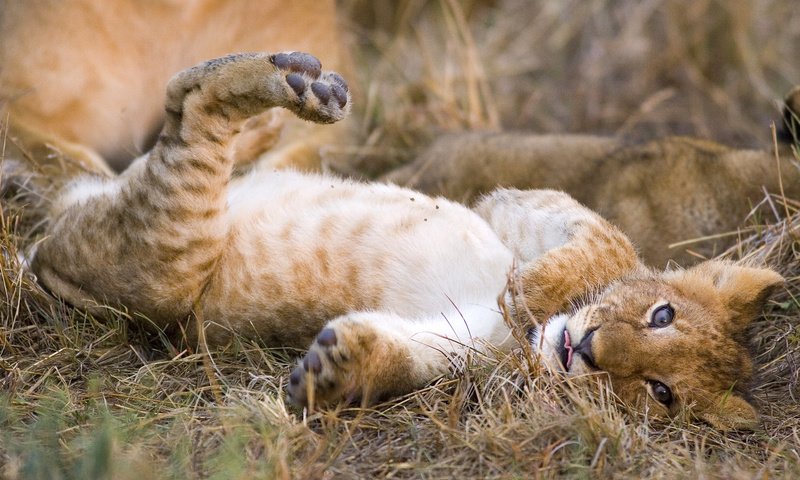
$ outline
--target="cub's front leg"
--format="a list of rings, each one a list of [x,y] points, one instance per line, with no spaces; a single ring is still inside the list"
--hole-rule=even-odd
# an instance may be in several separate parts
[[[409,319],[391,313],[373,312],[361,312],[346,315],[333,320],[319,333],[306,355],[291,374],[287,389],[289,400],[300,405],[336,403],[340,401],[351,402],[359,399],[369,404],[380,399],[409,393],[429,383],[437,377],[450,371],[455,360],[458,365],[469,350],[483,351],[486,344],[507,350],[513,347],[514,341],[499,312],[493,308],[473,306],[424,318]],[[488,306],[491,301],[478,302]]]
[[[124,306],[163,326],[184,320],[199,297],[225,246],[228,233],[226,195],[233,162],[228,152],[236,133],[248,118],[274,107],[285,107],[304,119],[320,123],[331,123],[343,118],[349,110],[349,95],[344,81],[335,73],[322,71],[319,61],[311,55],[295,52],[272,55],[256,53],[231,55],[206,62],[177,74],[167,86],[166,123],[153,150],[134,164],[121,177],[111,180],[92,178],[80,180],[66,190],[54,206],[48,236],[40,244],[32,262],[34,273],[55,293],[73,304],[89,308],[99,303]]]
[[[631,241],[616,227],[563,192],[551,190],[531,190],[499,189],[485,196],[473,210],[484,218],[513,253],[518,262],[520,295],[517,299],[519,310],[531,312],[542,323],[556,313],[570,307],[572,303],[635,271],[645,269]]]
[[[305,356],[290,376],[287,392],[291,402],[301,405],[322,405],[344,401],[349,404],[358,399],[370,404],[382,398],[404,394],[420,387],[438,375],[447,371],[447,359],[437,351],[425,345],[413,343],[413,330],[408,329],[403,320],[391,314],[363,313],[344,316],[330,322],[318,335]]]

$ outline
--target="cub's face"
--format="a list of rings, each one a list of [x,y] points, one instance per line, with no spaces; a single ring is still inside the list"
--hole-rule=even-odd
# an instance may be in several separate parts
[[[726,262],[708,261],[689,270],[642,275],[621,280],[609,287],[590,303],[573,314],[554,317],[544,328],[543,353],[571,375],[602,371],[606,373],[616,394],[625,402],[642,409],[647,405],[651,413],[670,416],[688,407],[692,414],[721,429],[751,428],[757,424],[757,413],[748,400],[748,385],[753,369],[745,335],[746,327],[760,312],[771,291],[783,282],[782,277],[771,270],[741,267]]]

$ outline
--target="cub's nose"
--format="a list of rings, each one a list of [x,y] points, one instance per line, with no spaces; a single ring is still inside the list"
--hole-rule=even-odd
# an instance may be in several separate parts
[[[596,328],[591,330],[584,336],[576,347],[574,347],[574,352],[581,355],[586,364],[593,369],[599,369],[596,364],[593,356],[591,347],[592,341],[594,334],[597,329]]]

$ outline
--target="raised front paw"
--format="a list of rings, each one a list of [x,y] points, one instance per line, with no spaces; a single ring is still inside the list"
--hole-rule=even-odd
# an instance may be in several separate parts
[[[299,361],[298,365],[291,373],[287,390],[289,400],[298,405],[304,406],[333,403],[339,401],[351,402],[360,396],[361,391],[355,380],[360,376],[354,369],[358,368],[358,363],[353,361],[352,354],[345,342],[340,342],[335,329],[328,327],[320,332],[306,355]]]

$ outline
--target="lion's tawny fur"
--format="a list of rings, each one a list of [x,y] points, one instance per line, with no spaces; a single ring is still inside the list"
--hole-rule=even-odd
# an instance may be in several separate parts
[[[332,123],[345,117],[351,104],[346,84],[338,74],[321,70],[316,58],[296,52],[283,54],[238,54],[211,60],[179,73],[167,84],[166,122],[153,149],[117,178],[91,176],[74,181],[53,206],[47,233],[32,256],[32,269],[50,290],[77,306],[102,312],[103,305],[120,306],[165,328],[185,333],[190,341],[228,342],[234,333],[258,339],[270,346],[312,347],[289,378],[289,398],[303,404],[361,398],[366,400],[409,392],[448,371],[453,359],[490,346],[507,351],[516,344],[498,306],[510,278],[518,279],[522,289],[505,297],[522,321],[529,310],[542,322],[557,314],[538,331],[544,360],[570,373],[603,372],[624,401],[640,407],[646,398],[661,398],[653,413],[671,415],[686,409],[721,428],[753,427],[758,416],[748,401],[746,386],[752,369],[741,333],[782,279],[774,271],[710,261],[687,271],[656,273],[642,266],[630,241],[617,228],[564,193],[550,190],[499,189],[481,199],[473,211],[458,203],[392,185],[361,183],[324,176],[261,168],[241,177],[230,177],[237,158],[229,153],[237,132],[248,119],[277,106],[315,123]],[[655,331],[649,316],[667,301],[675,310],[674,322]],[[656,380],[674,389],[669,403],[652,392]],[[564,361],[562,356],[571,336],[577,357]],[[586,305],[569,315],[571,305]]]
[[[618,139],[585,135],[541,135],[517,133],[476,133],[452,134],[438,139],[409,164],[386,175],[386,180],[431,194],[470,203],[499,186],[518,188],[551,188],[565,191],[621,228],[633,240],[648,264],[663,267],[670,258],[684,265],[696,263],[699,257],[686,251],[687,247],[697,254],[710,258],[720,253],[737,239],[736,231],[768,192],[794,198],[800,197],[800,173],[791,144],[791,107],[800,108],[800,88],[786,96],[786,125],[779,126],[783,142],[779,144],[778,161],[774,149],[748,150],[730,148],[711,141],[687,137],[669,137],[638,145],[630,145]],[[670,247],[674,244],[707,237],[711,240]],[[771,215],[771,206],[761,211]]]
[[[164,122],[163,88],[172,75],[203,60],[235,52],[299,50],[316,52],[327,65],[347,75],[350,68],[348,56],[333,0],[300,0],[288,2],[273,0],[195,0],[188,2],[169,0],[111,0],[99,2],[92,0],[43,0],[27,1],[1,0],[0,5],[0,108],[11,126],[5,153],[6,158],[31,154],[39,164],[58,153],[94,172],[120,171],[151,148]],[[321,128],[279,110],[265,115],[278,117],[244,128],[259,133],[253,137],[244,136],[238,148],[242,156],[259,156],[271,147],[264,161],[273,166],[318,170],[321,146],[334,145],[348,138],[346,121],[332,128]]]

